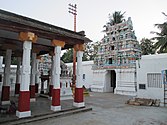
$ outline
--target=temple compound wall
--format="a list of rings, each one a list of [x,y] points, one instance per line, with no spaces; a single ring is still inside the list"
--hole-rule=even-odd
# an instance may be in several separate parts
[[[165,96],[164,98],[165,91],[164,90],[165,84],[164,84],[162,71],[167,70],[167,55],[166,53],[164,54],[150,55],[146,55],[141,57],[140,63],[137,64],[137,97],[142,98],[160,99],[161,103],[162,104],[163,104]],[[167,85],[166,88],[167,90]]]

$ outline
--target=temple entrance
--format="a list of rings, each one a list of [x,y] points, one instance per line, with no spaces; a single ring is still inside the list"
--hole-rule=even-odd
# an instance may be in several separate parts
[[[114,90],[116,86],[116,74],[115,70],[110,70],[110,81],[112,89],[113,94],[114,92]]]
[[[104,92],[110,92],[114,93],[114,89],[116,88],[116,74],[115,70],[107,70],[107,74],[105,76],[105,87]]]

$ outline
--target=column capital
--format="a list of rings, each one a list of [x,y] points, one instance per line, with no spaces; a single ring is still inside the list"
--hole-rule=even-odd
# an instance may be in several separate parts
[[[64,41],[58,40],[52,40],[52,44],[51,42],[52,46],[59,46],[64,47],[65,43]]]
[[[19,36],[19,40],[24,41],[32,41],[34,44],[37,40],[37,35],[36,37],[35,33],[29,32],[20,32]]]
[[[74,45],[74,50],[77,51],[84,51],[85,49],[85,45],[83,44],[78,44]]]

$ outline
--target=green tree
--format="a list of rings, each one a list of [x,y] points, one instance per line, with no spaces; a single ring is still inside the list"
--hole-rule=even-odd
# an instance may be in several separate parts
[[[155,52],[154,46],[152,41],[146,38],[144,38],[140,41],[140,45],[142,53],[140,54],[145,55],[154,54]]]
[[[151,32],[153,33],[157,35],[157,36],[152,38],[152,40],[157,40],[157,41],[154,45],[156,50],[157,50],[158,53],[167,53],[167,21],[161,24],[155,24],[155,26],[161,31],[159,32]],[[167,16],[165,13],[162,13],[166,18]]]
[[[66,63],[67,63],[73,62],[73,49],[71,47],[69,50],[68,48],[61,58],[62,61]]]
[[[116,24],[121,23],[125,20],[124,17],[125,12],[123,13],[120,11],[115,11],[111,16],[109,13],[109,22],[107,22],[107,24],[102,27],[106,29],[102,31],[104,32],[108,31],[108,26],[110,25],[111,26]]]
[[[109,21],[110,25],[114,25],[120,23],[122,23],[124,19],[124,16],[125,12],[123,13],[120,11],[115,11],[111,16],[109,13]]]
[[[71,47],[69,50],[68,48],[61,58],[62,61],[66,63],[70,63],[73,62],[73,50]],[[89,59],[88,60],[88,55],[85,53],[83,53],[83,57],[82,60],[84,61],[88,61]]]
[[[86,43],[86,47],[85,52],[84,52],[87,57],[88,60],[94,60],[94,59],[96,55],[98,50],[98,46],[100,45],[99,41],[96,42]]]
[[[98,45],[99,47],[100,43],[99,41],[95,42],[87,43],[85,45],[85,50],[83,54],[83,58],[82,59],[83,61],[94,60],[94,59],[96,55],[98,50]],[[62,61],[66,63],[73,62],[73,49],[69,48],[71,49],[66,50],[66,51],[61,58]]]

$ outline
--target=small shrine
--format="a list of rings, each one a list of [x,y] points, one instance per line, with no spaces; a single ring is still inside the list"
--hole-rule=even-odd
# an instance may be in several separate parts
[[[39,93],[44,94],[48,94],[51,100],[52,93],[51,95],[51,90],[53,86],[51,81],[51,77],[52,71],[51,73],[52,65],[52,58],[49,54],[45,54],[41,56],[39,63],[39,68],[38,66],[41,76],[41,87],[40,88],[41,92]],[[62,61],[60,61],[61,74],[60,75],[60,84],[61,90],[60,97],[61,95],[60,99],[62,100],[71,99],[74,97],[72,97],[73,95],[71,87],[72,83],[72,76],[69,70],[68,69],[66,64]]]

